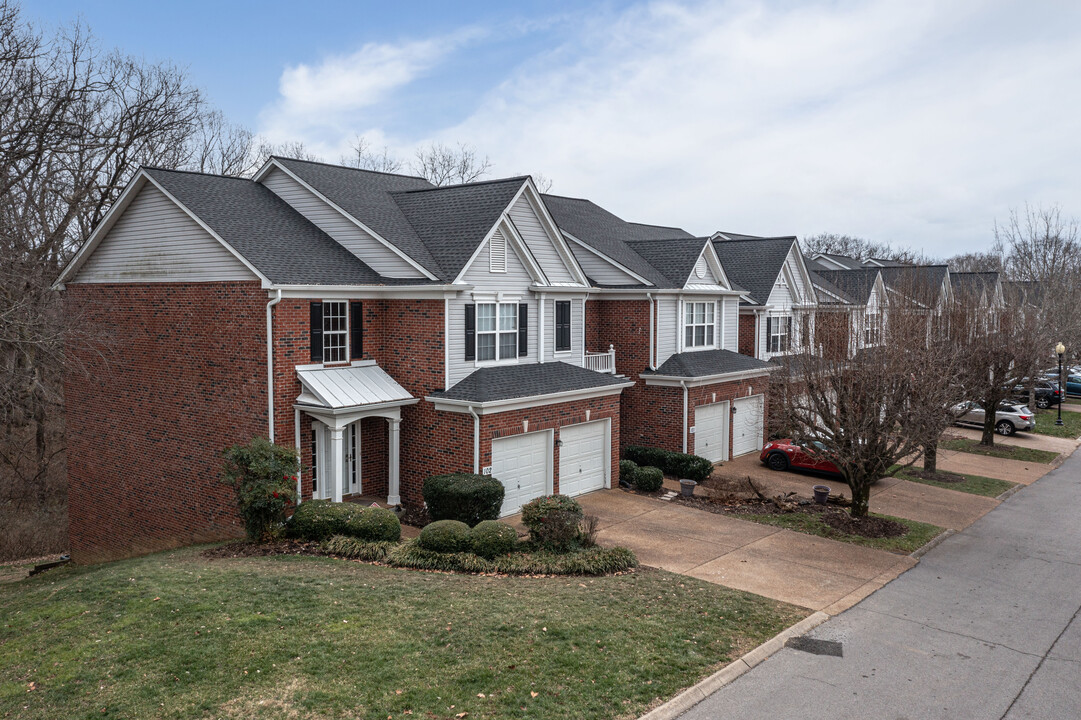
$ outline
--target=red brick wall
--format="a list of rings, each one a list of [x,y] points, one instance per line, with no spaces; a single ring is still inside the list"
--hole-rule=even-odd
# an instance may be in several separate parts
[[[838,311],[830,312],[821,310],[816,314],[815,323],[815,341],[821,348],[825,356],[840,359],[847,359],[848,355],[850,326],[851,319],[849,311]]]
[[[755,339],[755,320],[756,316],[752,313],[739,313],[738,340],[738,353],[753,357],[758,357]]]
[[[612,449],[610,460],[610,478],[618,483],[618,466],[620,447],[620,395],[548,405],[521,410],[481,416],[480,441],[480,468],[492,465],[492,443],[494,439],[543,430],[556,429],[555,440],[559,439],[558,427],[605,419],[611,419],[611,431]],[[559,470],[560,448],[555,446],[553,463],[554,492],[559,493]],[[472,471],[472,434],[470,434],[468,462],[468,471]]]
[[[109,339],[103,357],[73,347],[70,352],[89,369],[89,377],[71,373],[65,383],[70,539],[76,561],[97,561],[239,535],[243,530],[230,489],[220,482],[220,452],[228,445],[267,433],[265,322],[266,293],[255,283],[232,283],[119,285],[68,284],[64,302],[84,315],[87,323]]]

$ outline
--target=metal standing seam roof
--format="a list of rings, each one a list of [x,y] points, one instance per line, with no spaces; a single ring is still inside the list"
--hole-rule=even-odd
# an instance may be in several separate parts
[[[732,239],[714,239],[713,243],[725,271],[731,281],[748,290],[747,294],[753,302],[759,305],[766,305],[791,249],[796,240],[794,236],[772,238]]]
[[[304,390],[297,399],[298,404],[319,406],[330,409],[340,409],[390,403],[410,400],[414,397],[373,361],[357,365],[296,371]]]

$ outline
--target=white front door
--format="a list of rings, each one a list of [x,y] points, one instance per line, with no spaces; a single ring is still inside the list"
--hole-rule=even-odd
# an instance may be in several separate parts
[[[523,505],[533,499],[549,493],[552,486],[552,451],[550,447],[551,431],[541,431],[492,440],[492,475],[503,483],[506,492],[501,510],[501,517],[518,512]]]
[[[561,427],[559,431],[560,438],[559,489],[561,494],[569,496],[577,495],[604,487],[611,460],[611,450],[607,420],[593,422]]]
[[[694,454],[705,458],[713,462],[724,461],[728,459],[730,406],[728,401],[699,406],[695,408]]]
[[[313,487],[313,497],[317,499],[332,499],[334,495],[330,480],[333,470],[330,458],[331,454],[330,429],[323,423],[313,420],[312,426],[311,450],[313,459],[311,471]],[[359,421],[345,427],[342,436],[342,465],[343,471],[342,494],[361,493],[361,472],[359,426]]]
[[[732,456],[735,457],[761,450],[764,424],[764,416],[763,395],[757,395],[738,399],[733,401],[733,413],[732,417],[733,439]]]

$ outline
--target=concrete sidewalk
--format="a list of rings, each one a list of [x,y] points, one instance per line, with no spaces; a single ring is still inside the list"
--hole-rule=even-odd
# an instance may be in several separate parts
[[[918,566],[855,607],[809,632],[805,640],[840,643],[840,658],[787,647],[681,716],[689,720],[787,718],[834,720],[884,718],[992,720],[1030,718],[1081,718],[1081,683],[1077,682],[1081,651],[1081,527],[1075,512],[1081,505],[1081,454],[1070,458],[1035,485],[1015,495],[962,532],[951,537],[925,555]],[[813,641],[803,647],[816,650]]]
[[[577,498],[586,512],[600,519],[599,541],[605,545],[622,545],[634,551],[641,563],[831,614],[843,611],[917,563],[913,558],[723,516],[619,490],[603,490]]]
[[[1061,438],[1037,433],[1025,432],[1018,432],[1011,436],[995,435],[995,445],[1001,444],[1007,446],[1024,447],[1054,452],[1062,454],[1070,454],[1078,447],[1079,441],[1075,439]],[[947,430],[944,436],[952,435],[959,436],[978,441],[982,438],[982,433],[979,429],[959,426],[955,426]]]

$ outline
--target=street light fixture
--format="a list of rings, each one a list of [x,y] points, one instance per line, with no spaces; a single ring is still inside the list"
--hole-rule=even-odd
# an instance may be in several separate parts
[[[1066,349],[1063,343],[1059,342],[1054,349],[1058,357],[1059,369],[1059,385],[1062,395],[1059,399],[1058,408],[1058,414],[1055,424],[1058,426],[1063,426],[1062,415],[1062,404],[1065,399],[1065,384],[1063,376],[1063,357]]]

